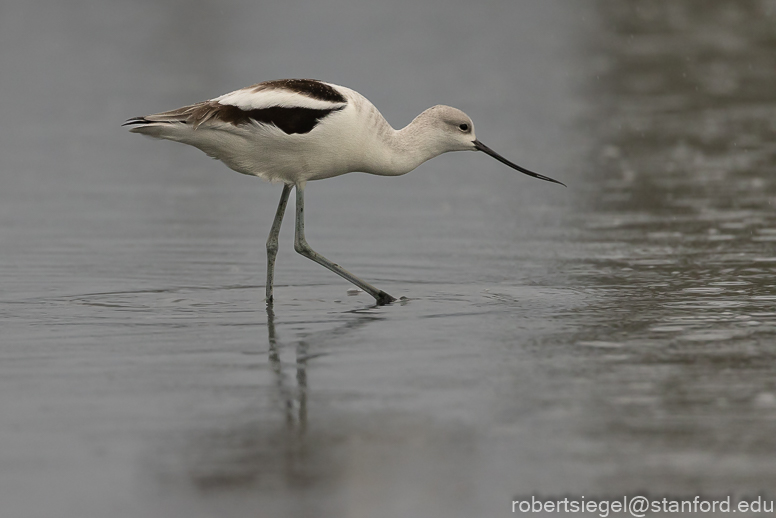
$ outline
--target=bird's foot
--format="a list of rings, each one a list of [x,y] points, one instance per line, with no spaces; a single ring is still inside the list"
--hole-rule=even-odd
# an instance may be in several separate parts
[[[385,292],[380,290],[375,298],[378,305],[386,305],[398,300]]]

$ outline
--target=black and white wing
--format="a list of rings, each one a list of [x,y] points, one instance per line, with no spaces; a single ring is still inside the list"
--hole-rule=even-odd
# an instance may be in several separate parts
[[[274,125],[287,134],[305,134],[313,130],[319,122],[332,113],[344,109],[348,104],[347,98],[333,85],[312,79],[288,79],[264,82],[226,94],[211,100],[156,114],[129,119],[124,125],[134,126],[131,131],[140,133],[153,134],[152,128],[170,124],[186,124],[192,129],[206,126],[260,124]]]

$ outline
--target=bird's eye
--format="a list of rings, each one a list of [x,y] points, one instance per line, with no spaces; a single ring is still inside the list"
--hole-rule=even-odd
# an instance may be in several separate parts
[[[465,123],[459,125],[459,129],[462,131],[468,131],[469,129],[469,125]]]

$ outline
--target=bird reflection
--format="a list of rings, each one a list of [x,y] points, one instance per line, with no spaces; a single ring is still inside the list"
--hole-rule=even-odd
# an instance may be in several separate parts
[[[281,344],[279,344],[275,321],[275,313],[272,305],[268,304],[266,308],[269,351],[268,356],[270,365],[275,377],[275,386],[283,409],[287,432],[303,436],[307,428],[307,417],[308,383],[307,369],[309,360],[328,354],[327,352],[309,353],[311,342],[317,346],[334,339],[340,339],[347,334],[372,322],[383,319],[380,315],[371,311],[377,306],[347,312],[358,317],[330,330],[314,333],[297,342],[295,346],[295,371],[296,387],[292,386],[280,357]]]
[[[334,322],[314,324],[315,330],[303,334],[293,341],[283,343],[278,332],[274,310],[270,305],[267,309],[268,356],[267,371],[270,379],[257,380],[253,400],[242,395],[233,396],[249,406],[247,412],[244,404],[227,419],[220,413],[217,422],[204,431],[199,427],[190,434],[190,440],[178,458],[185,459],[189,476],[197,490],[210,493],[245,487],[299,488],[326,482],[336,475],[337,461],[331,454],[338,440],[337,432],[338,422],[319,422],[313,434],[308,427],[308,396],[310,391],[308,371],[313,359],[331,353],[340,344],[346,345],[347,336],[365,326],[383,318],[374,307],[339,313]],[[293,363],[281,358],[292,349],[295,358]],[[267,395],[271,403],[267,405]]]
[[[284,373],[278,346],[274,311],[272,305],[267,305],[267,322],[270,366],[275,376],[275,384],[284,408],[286,428],[290,431],[294,431],[299,435],[304,435],[307,424],[307,364],[309,347],[306,341],[299,341],[296,346],[296,389],[289,386],[288,376]]]

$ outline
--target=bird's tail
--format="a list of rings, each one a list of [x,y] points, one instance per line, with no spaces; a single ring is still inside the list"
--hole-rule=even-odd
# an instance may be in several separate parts
[[[127,120],[122,126],[131,126],[130,132],[143,134],[154,137],[176,140],[174,137],[180,133],[191,129],[189,126],[191,121],[191,117],[195,110],[200,106],[196,104],[169,111],[146,116],[134,117]]]

